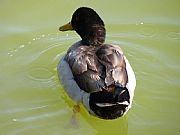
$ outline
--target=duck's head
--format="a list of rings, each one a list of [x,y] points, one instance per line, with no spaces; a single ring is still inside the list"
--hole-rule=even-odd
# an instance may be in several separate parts
[[[83,7],[79,8],[73,13],[71,21],[67,24],[60,27],[59,30],[61,31],[74,30],[79,34],[82,39],[82,43],[88,45],[100,45],[104,43],[105,39],[105,35],[106,35],[104,23],[97,13],[92,9],[87,7]]]

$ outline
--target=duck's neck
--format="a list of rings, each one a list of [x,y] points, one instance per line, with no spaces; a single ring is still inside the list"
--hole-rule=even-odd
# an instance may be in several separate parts
[[[105,27],[102,25],[92,25],[92,27],[91,25],[83,36],[81,36],[82,40],[82,43],[88,45],[98,46],[103,44],[105,40],[106,32]]]

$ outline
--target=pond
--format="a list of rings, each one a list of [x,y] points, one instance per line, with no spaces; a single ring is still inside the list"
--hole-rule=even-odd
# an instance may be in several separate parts
[[[94,1],[76,0],[72,1],[68,0],[34,1],[36,0],[26,1],[16,0],[12,1],[8,0],[2,0],[0,6],[0,61],[1,65],[0,70],[0,135],[72,135],[76,134],[81,135],[110,135],[108,134],[119,135],[178,135],[180,132],[180,106],[180,42],[180,0],[162,1],[128,0]],[[89,115],[82,105],[80,111],[75,117],[73,114],[73,106],[76,104],[68,97],[59,81],[57,73],[57,65],[60,59],[66,52],[69,47],[80,39],[78,35],[74,32],[62,32],[58,31],[58,27],[70,21],[72,13],[80,6],[86,6],[91,7],[97,11],[106,24],[106,29],[107,33],[106,42],[120,46],[131,64],[135,72],[137,81],[133,105],[126,116],[115,120],[103,120]]]

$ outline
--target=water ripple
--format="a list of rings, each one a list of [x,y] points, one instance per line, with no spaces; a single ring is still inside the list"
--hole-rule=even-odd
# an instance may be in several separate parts
[[[35,68],[31,69],[28,73],[28,77],[34,80],[40,81],[44,81],[49,80],[52,78],[53,75],[54,74],[47,69],[45,68]]]
[[[172,31],[174,32],[169,32],[167,35],[168,38],[175,39],[175,40],[180,39],[180,31],[176,32],[178,31]]]
[[[37,121],[41,119],[44,119],[48,117],[53,117],[58,115],[62,115],[66,113],[67,113],[65,109],[61,109],[57,111],[43,113],[38,115],[28,117],[20,118],[13,118],[17,121],[15,122],[26,122]]]

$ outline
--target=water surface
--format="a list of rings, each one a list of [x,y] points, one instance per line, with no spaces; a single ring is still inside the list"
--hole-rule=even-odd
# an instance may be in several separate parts
[[[180,93],[180,52],[180,3],[178,0],[166,1],[155,1],[131,0],[111,1],[107,2],[101,1],[83,1],[71,0],[63,1],[59,0],[47,1],[34,1],[36,0],[27,1],[13,0],[15,1],[2,0],[0,6],[0,60],[1,64],[0,73],[0,134],[5,135],[60,135],[58,134],[67,135],[73,134],[84,135],[107,135],[111,134],[128,135],[158,135],[162,134],[167,135],[178,135],[180,132],[180,119],[179,115]],[[129,60],[136,74],[137,82],[133,106],[125,117],[120,118],[116,120],[102,120],[89,115],[81,105],[81,112],[74,116],[72,110],[74,103],[66,94],[57,77],[57,65],[60,59],[71,45],[81,39],[75,32],[59,32],[57,27],[69,21],[74,10],[81,6],[88,6],[92,7],[98,12],[105,22],[107,31],[107,37],[106,42],[120,46]]]

